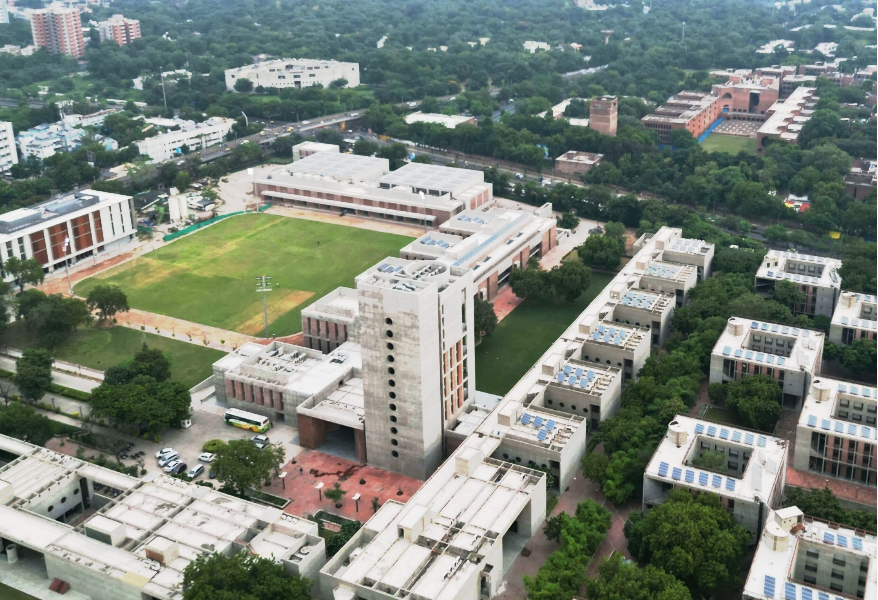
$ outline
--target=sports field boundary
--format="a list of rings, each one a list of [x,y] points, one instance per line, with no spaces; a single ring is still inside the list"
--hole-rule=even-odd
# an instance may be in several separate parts
[[[199,222],[173,233],[165,234],[162,238],[164,242],[169,242],[184,236],[231,217],[247,214],[254,214],[261,213],[271,208],[271,204],[266,204],[255,211],[244,210],[246,211],[238,211],[226,214],[218,215],[204,221]]]

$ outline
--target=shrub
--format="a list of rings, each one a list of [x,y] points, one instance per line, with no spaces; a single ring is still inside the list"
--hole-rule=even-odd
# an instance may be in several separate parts
[[[220,449],[226,446],[226,442],[222,440],[218,439],[211,439],[204,443],[202,450],[205,452],[216,453]]]

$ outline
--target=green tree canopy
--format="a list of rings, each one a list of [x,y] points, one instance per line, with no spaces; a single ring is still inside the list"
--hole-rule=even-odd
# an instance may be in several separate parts
[[[627,560],[621,554],[617,553],[609,557],[604,558],[598,566],[598,576],[586,582],[587,597],[591,600],[691,600],[692,596],[687,588],[683,583],[664,571],[651,565],[641,568]]]
[[[843,366],[856,374],[876,374],[876,341],[866,338],[860,338],[854,340],[847,346],[842,349],[839,358]]]
[[[213,466],[217,474],[217,479],[228,489],[239,497],[246,497],[254,487],[258,487],[261,482],[271,480],[272,476],[277,476],[284,459],[284,452],[279,444],[271,444],[262,449],[257,448],[250,440],[230,440],[226,446],[217,450]]]
[[[119,312],[127,312],[129,308],[126,294],[116,285],[97,285],[89,293],[86,300],[89,310],[99,312],[101,320],[112,318]]]
[[[105,418],[121,427],[138,433],[146,431],[155,433],[171,426],[178,426],[181,421],[188,418],[190,414],[191,397],[188,389],[184,384],[174,381],[157,382],[147,377],[142,379],[137,378],[128,383],[115,384],[106,382],[94,389],[91,398],[92,414],[98,418]]]
[[[577,248],[577,253],[583,264],[610,269],[617,268],[625,251],[624,229],[621,224],[611,222],[606,225],[605,232],[600,235],[589,235],[585,242]]]
[[[185,568],[183,575],[183,600],[310,600],[313,581],[289,574],[282,564],[272,559],[253,555],[243,550],[230,556],[217,553],[209,554],[201,554]]]
[[[22,398],[29,403],[37,403],[48,390],[52,382],[51,367],[53,363],[53,359],[47,350],[30,348],[23,351],[22,356],[16,360],[16,372],[14,380]]]
[[[479,340],[492,334],[498,323],[498,319],[494,310],[493,304],[477,296],[474,300],[474,329]]]
[[[772,431],[781,413],[781,388],[775,379],[766,375],[744,377],[739,381],[729,383],[726,401],[727,406],[750,427],[764,431]]]
[[[44,445],[54,434],[53,422],[48,418],[36,412],[34,408],[17,402],[13,402],[0,408],[0,434],[10,436],[40,446]]]

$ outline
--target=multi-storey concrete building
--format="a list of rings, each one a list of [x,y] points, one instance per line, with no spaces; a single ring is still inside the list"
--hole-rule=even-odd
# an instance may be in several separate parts
[[[743,600],[775,600],[780,598],[800,600],[829,600],[854,599],[875,600],[878,596],[878,570],[875,565],[878,554],[878,542],[874,534],[804,515],[800,509],[793,506],[768,513],[743,590]]]
[[[618,368],[622,373],[623,380],[636,379],[637,374],[650,354],[651,338],[650,331],[647,327],[625,326],[611,322],[604,323],[599,317],[591,317],[580,320],[579,331],[586,336],[577,355],[584,363],[604,364]]]
[[[698,283],[697,267],[690,265],[685,265],[646,259],[639,262],[638,268],[643,270],[640,276],[640,289],[667,294],[675,295],[676,306],[681,307],[686,303],[689,290]]]
[[[864,338],[875,340],[878,336],[878,306],[876,306],[876,296],[851,292],[842,292],[832,317],[829,334],[829,341],[842,346],[848,345],[856,339]]]
[[[682,488],[692,491],[714,493],[720,497],[724,508],[731,512],[736,522],[752,533],[757,534],[769,509],[779,507],[785,482],[788,441],[759,433],[678,415],[669,425],[667,433],[652,456],[643,476],[643,511],[665,502],[673,488]],[[711,469],[699,466],[701,457],[706,453],[722,453],[725,457],[723,468]]]
[[[87,134],[86,130],[74,127],[61,121],[53,124],[42,124],[31,129],[19,133],[17,140],[21,157],[33,156],[43,159],[51,157],[57,152],[71,152],[79,148],[82,140]]]
[[[126,18],[120,14],[115,14],[109,19],[98,23],[99,36],[101,41],[112,40],[116,42],[119,46],[123,46],[132,42],[133,40],[141,37],[141,33],[139,20]]]
[[[8,171],[13,165],[18,163],[18,154],[16,148],[15,140],[12,123],[8,122],[0,121],[0,173]]]
[[[293,59],[271,60],[226,70],[225,75],[227,91],[235,91],[235,83],[242,78],[252,82],[254,87],[275,88],[279,89],[290,88],[299,89],[319,85],[328,88],[334,81],[345,80],[345,87],[356,87],[360,84],[359,65],[355,63],[347,63],[331,60]]]
[[[763,122],[766,118],[766,113],[779,98],[780,88],[780,78],[764,77],[753,79],[749,75],[743,76],[735,72],[720,72],[729,78],[727,82],[713,85],[711,94],[719,98],[721,116],[727,119]]]
[[[78,9],[54,6],[35,10],[31,13],[31,26],[34,46],[38,48],[46,48],[51,54],[63,54],[79,58],[83,56],[85,47],[83,39],[80,15]]]
[[[305,141],[293,146],[292,150],[293,160],[294,162],[319,152],[328,152],[339,153],[340,147],[334,144],[328,144],[312,141]]]
[[[618,99],[614,96],[601,96],[589,100],[589,121],[588,126],[604,135],[616,137],[618,114]]]
[[[793,306],[793,312],[810,316],[819,315],[832,316],[841,292],[841,278],[837,271],[841,268],[841,261],[836,259],[776,250],[769,250],[756,274],[755,281],[755,291],[762,295],[770,295],[778,281],[789,281],[795,284],[804,295],[805,301]]]
[[[765,150],[766,139],[780,139],[795,145],[804,123],[810,119],[817,101],[816,88],[799,86],[784,100],[777,100],[766,112],[766,120],[757,132],[757,153],[761,153]]]
[[[753,375],[766,375],[775,379],[781,387],[783,394],[782,400],[785,407],[796,408],[806,397],[813,378],[820,373],[825,333],[787,326],[751,320],[732,316],[711,353],[709,383],[725,383],[738,380]]]
[[[0,257],[4,263],[13,256],[23,259],[35,258],[48,272],[60,268],[68,261],[74,262],[108,249],[133,238],[136,230],[131,197],[105,192],[86,190],[0,215]],[[70,243],[65,247],[66,239]]]
[[[804,403],[797,427],[793,465],[796,469],[845,480],[872,487],[876,486],[876,441],[878,437],[876,426],[876,407],[878,403],[878,391],[873,387],[821,377],[812,382],[809,394]]]
[[[318,524],[285,513],[281,509],[242,500],[207,488],[163,475],[154,475],[139,479],[0,434],[0,448],[8,457],[0,468],[0,538],[9,558],[3,571],[15,573],[16,568],[52,583],[94,600],[177,600],[182,597],[183,570],[206,550],[228,556],[241,550],[279,562],[291,574],[316,579],[325,562],[325,542],[318,534]]]
[[[691,265],[696,268],[697,280],[701,281],[710,276],[712,269],[712,263],[715,251],[714,244],[700,240],[675,237],[669,240],[658,239],[655,243],[655,250],[661,251],[661,255],[653,254],[653,259],[675,264]],[[636,255],[655,234],[645,233],[633,244],[633,251]]]
[[[351,288],[339,287],[302,310],[301,314],[304,345],[310,348],[318,350],[326,354],[331,352],[348,340],[357,341],[357,319],[359,315],[359,304],[357,291]]]
[[[606,307],[612,311],[603,316],[603,320],[638,327],[649,327],[652,345],[659,346],[663,344],[670,330],[670,320],[676,306],[676,298],[674,294],[658,293],[634,289],[629,289],[625,284],[614,284],[610,290],[610,298]]]
[[[845,192],[857,199],[862,199],[872,192],[878,184],[878,160],[872,159],[854,159],[852,163],[851,169],[845,177]]]
[[[646,128],[657,133],[661,144],[670,144],[671,131],[684,129],[689,131],[695,139],[702,135],[720,116],[720,106],[718,97],[704,92],[684,91],[670,97],[665,105],[658,108],[651,114],[645,116],[641,120]]]
[[[192,150],[201,150],[214,145],[221,144],[232,127],[234,120],[220,117],[212,117],[201,123],[176,119],[172,122],[174,126],[178,126],[179,130],[170,131],[135,142],[141,155],[149,156],[154,162],[164,162],[180,155],[182,146],[186,145]]]
[[[555,171],[564,174],[585,174],[593,168],[598,165],[604,154],[575,151],[569,151],[555,159]]]
[[[465,209],[475,209],[493,200],[492,186],[484,182],[482,171],[411,163],[391,173],[386,159],[331,152],[318,152],[288,165],[259,170],[256,179],[256,193],[263,202],[271,202],[279,205],[348,212],[355,215],[409,223],[438,226]]]

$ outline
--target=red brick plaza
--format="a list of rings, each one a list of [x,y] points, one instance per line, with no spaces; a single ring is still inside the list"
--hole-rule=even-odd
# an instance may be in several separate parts
[[[289,499],[285,512],[304,517],[322,510],[332,514],[364,522],[373,515],[372,500],[377,497],[381,505],[388,500],[405,502],[423,485],[422,481],[314,450],[304,450],[281,469],[287,473],[284,482],[279,478],[274,479],[271,486],[261,488],[266,492]],[[341,501],[342,507],[336,508],[334,502],[323,497],[316,487],[321,481],[324,485],[323,491],[333,488],[336,481],[347,492]],[[360,493],[359,512],[353,499],[356,493]]]

